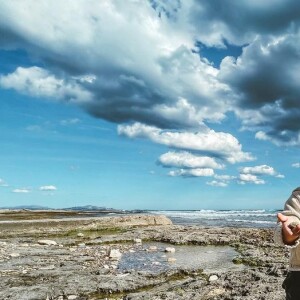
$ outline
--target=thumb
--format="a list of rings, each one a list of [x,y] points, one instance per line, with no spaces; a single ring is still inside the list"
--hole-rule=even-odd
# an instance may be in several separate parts
[[[279,222],[286,222],[288,219],[289,218],[281,213],[278,213],[277,216]]]

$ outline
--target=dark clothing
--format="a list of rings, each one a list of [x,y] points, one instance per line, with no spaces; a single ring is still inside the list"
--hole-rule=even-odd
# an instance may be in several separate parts
[[[300,300],[300,271],[290,271],[287,275],[287,276],[282,285],[286,292],[286,300]]]

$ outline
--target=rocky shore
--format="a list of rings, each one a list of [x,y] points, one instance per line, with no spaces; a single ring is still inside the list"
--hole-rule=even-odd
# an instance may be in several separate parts
[[[281,285],[287,271],[288,253],[284,248],[274,245],[272,229],[221,228],[208,228],[192,226],[176,226],[164,216],[137,215],[113,217],[55,219],[47,213],[37,219],[32,218],[33,212],[29,212],[30,220],[26,220],[26,216],[21,220],[7,218],[0,222],[0,299],[20,300],[41,299],[80,299],[84,300],[103,299],[154,299],[197,299],[206,300],[210,299],[283,300],[284,294]],[[194,268],[182,266],[176,267],[176,254],[181,245],[202,246],[210,245],[232,247],[236,252],[233,262],[242,268],[210,272],[195,264]],[[150,269],[145,262],[145,269],[125,269],[120,267],[122,260],[130,255],[138,259],[154,252],[160,260],[152,260]]]

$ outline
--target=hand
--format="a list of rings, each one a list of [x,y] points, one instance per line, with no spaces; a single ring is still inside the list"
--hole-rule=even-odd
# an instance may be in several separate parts
[[[292,244],[299,238],[300,234],[300,224],[296,225],[295,227],[291,227],[289,226],[292,222],[291,218],[280,213],[277,214],[278,220],[278,221],[282,223],[282,231],[283,239],[284,243],[290,245]]]

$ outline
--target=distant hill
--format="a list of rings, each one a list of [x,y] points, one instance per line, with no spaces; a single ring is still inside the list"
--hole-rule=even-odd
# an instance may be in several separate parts
[[[86,205],[84,206],[78,206],[67,208],[64,209],[66,210],[83,211],[114,211],[119,212],[123,210],[119,210],[111,208],[102,207],[91,205]]]
[[[118,213],[120,214],[125,213],[140,213],[147,212],[144,210],[124,210],[111,208],[101,207],[93,205],[78,206],[66,208],[51,208],[43,206],[37,205],[20,205],[22,206],[6,207],[0,207],[0,209],[20,210],[24,209],[33,210],[56,210],[77,211],[94,211],[108,213]]]
[[[19,210],[23,209],[34,210],[48,210],[52,209],[52,208],[36,205],[20,205],[22,206],[6,207],[0,207],[0,209],[6,209]]]

